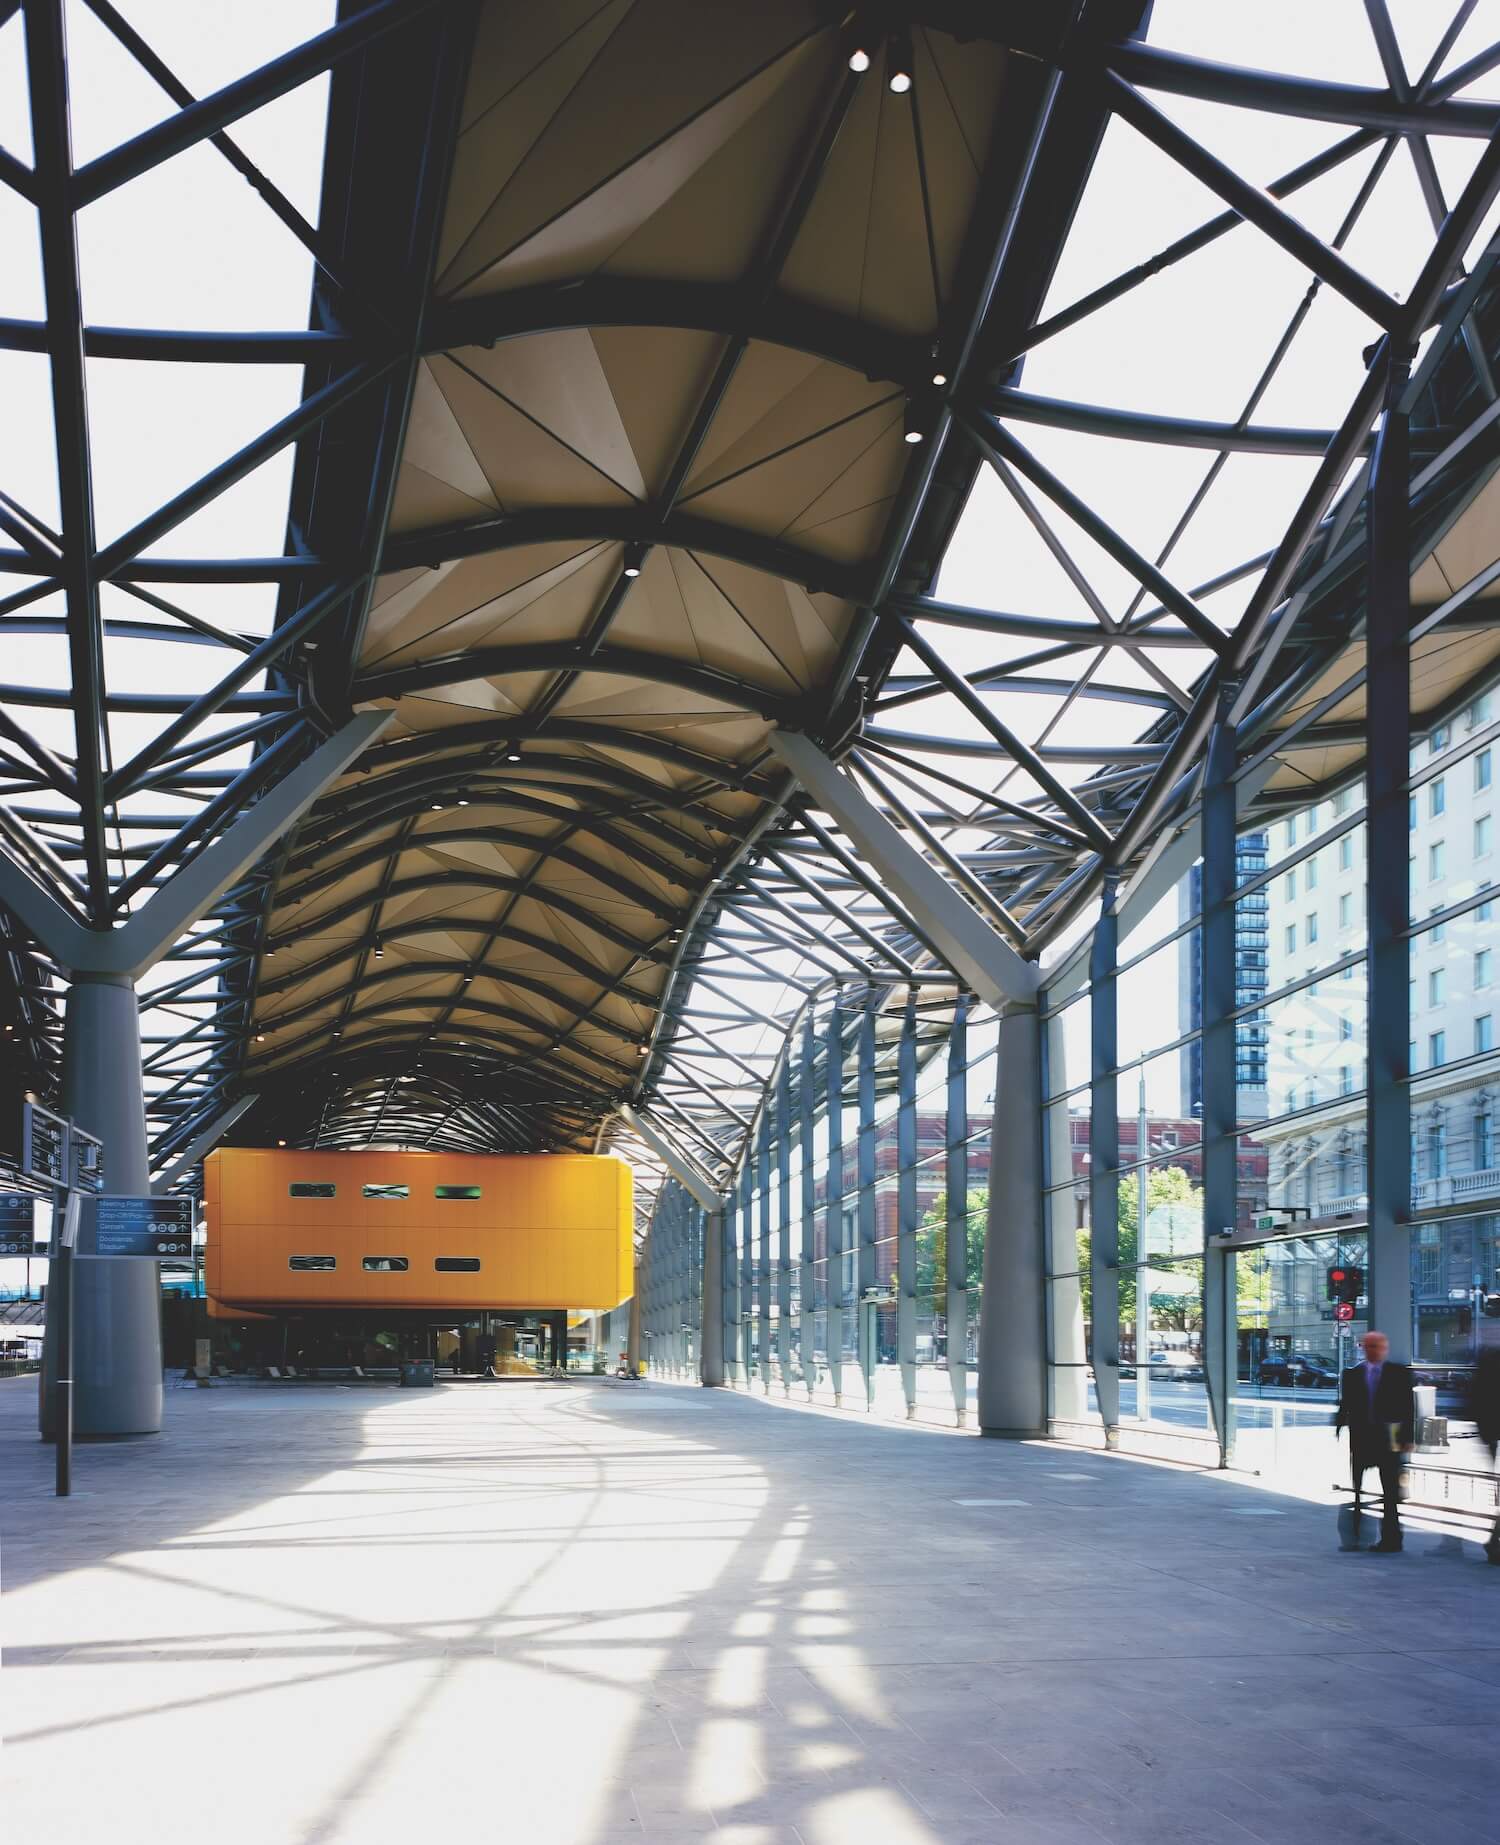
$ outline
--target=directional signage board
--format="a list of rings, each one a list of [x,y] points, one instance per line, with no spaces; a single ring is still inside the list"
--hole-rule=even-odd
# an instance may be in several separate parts
[[[190,1197],[103,1195],[93,1201],[95,1236],[93,1254],[99,1257],[191,1260],[194,1203]]]
[[[72,1188],[80,1192],[97,1194],[103,1191],[103,1175],[102,1143],[97,1137],[73,1125],[70,1131],[70,1163]]]
[[[23,1172],[29,1177],[53,1186],[67,1186],[70,1180],[69,1159],[69,1123],[35,1103],[26,1103],[23,1116]]]
[[[35,1198],[30,1194],[0,1193],[0,1257],[29,1257],[34,1254],[34,1224]]]

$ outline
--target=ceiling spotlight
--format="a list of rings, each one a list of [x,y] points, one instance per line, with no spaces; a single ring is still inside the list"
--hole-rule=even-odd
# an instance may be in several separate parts
[[[905,94],[912,89],[912,52],[910,36],[905,30],[892,33],[888,41],[887,60],[887,78],[889,91],[896,94]]]
[[[466,807],[469,803],[467,797],[460,797],[457,804],[461,807]]]
[[[431,804],[433,811],[441,811],[443,804],[440,802],[435,801]]]
[[[384,951],[382,942],[377,938],[374,947],[374,957],[376,960],[383,958]]]
[[[861,45],[852,50],[848,59],[848,69],[856,75],[862,75],[870,68],[871,58],[869,51]]]
[[[507,745],[503,753],[502,760],[507,763],[519,763],[521,759],[521,750],[517,743],[513,742]]]
[[[264,1032],[258,1032],[256,1035],[256,1042],[265,1042],[265,1036]],[[7,1027],[7,1031],[11,1028]]]
[[[285,1147],[287,1143],[286,1139],[283,1138],[278,1140],[278,1147]]]
[[[623,573],[625,577],[633,579],[640,575],[645,558],[645,545],[639,542],[627,543],[624,549],[624,560]]]
[[[907,444],[914,445],[923,441],[927,434],[924,418],[914,405],[908,404],[905,414],[903,438]]]

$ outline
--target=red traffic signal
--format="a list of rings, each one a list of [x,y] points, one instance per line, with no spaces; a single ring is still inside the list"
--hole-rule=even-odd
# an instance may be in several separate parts
[[[1364,1274],[1362,1268],[1354,1265],[1334,1265],[1326,1270],[1326,1297],[1330,1302],[1356,1304],[1364,1289]],[[1340,1318],[1353,1318],[1351,1314],[1336,1316]]]
[[[1334,1308],[1334,1318],[1336,1322],[1352,1322],[1355,1316],[1355,1304],[1351,1301],[1339,1301]]]

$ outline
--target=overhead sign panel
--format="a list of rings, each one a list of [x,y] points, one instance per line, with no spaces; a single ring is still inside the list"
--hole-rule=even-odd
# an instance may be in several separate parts
[[[31,1194],[11,1193],[0,1193],[0,1257],[33,1256],[35,1236],[34,1225],[35,1199]]]
[[[192,1198],[115,1195],[99,1195],[94,1201],[95,1236],[93,1254],[102,1258],[189,1259],[192,1254],[193,1204]]]
[[[25,1175],[52,1186],[69,1185],[69,1123],[36,1103],[26,1103],[23,1114],[23,1150],[22,1167]]]

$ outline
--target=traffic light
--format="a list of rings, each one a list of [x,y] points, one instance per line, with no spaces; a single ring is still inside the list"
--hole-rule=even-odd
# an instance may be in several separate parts
[[[1338,1265],[1327,1268],[1326,1285],[1326,1298],[1332,1302],[1353,1305],[1358,1301],[1364,1290],[1364,1273],[1361,1267],[1349,1265]]]
[[[1355,1316],[1355,1303],[1347,1301],[1335,1303],[1334,1312],[1334,1318],[1337,1323],[1351,1323]]]

